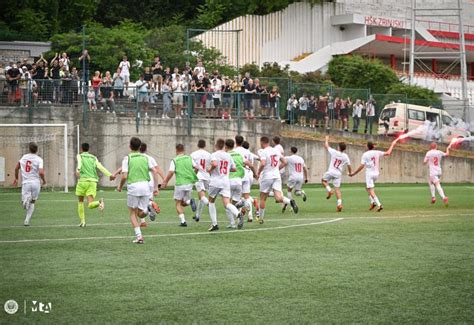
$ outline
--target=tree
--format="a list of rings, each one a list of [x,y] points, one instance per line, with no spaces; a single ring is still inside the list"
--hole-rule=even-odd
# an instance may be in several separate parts
[[[371,59],[371,60],[356,55],[354,56],[340,56],[333,58],[329,64],[328,73],[332,81],[337,85],[343,88],[370,89],[372,93],[385,93],[395,84],[400,83],[400,82],[395,72],[378,60]]]
[[[435,92],[429,89],[418,86],[406,84],[402,83],[392,85],[388,92],[388,95],[396,95],[401,94],[405,95],[409,103],[427,106],[434,106],[438,107],[441,103],[441,100]]]

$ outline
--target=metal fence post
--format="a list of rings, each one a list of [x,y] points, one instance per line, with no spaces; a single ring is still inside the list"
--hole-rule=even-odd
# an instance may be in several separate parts
[[[187,95],[187,135],[191,137],[192,131],[193,106],[194,104],[191,98],[190,92],[188,90]]]
[[[242,93],[238,92],[237,97],[237,107],[238,125],[238,134],[242,133],[241,132],[242,125],[241,116],[241,94]]]

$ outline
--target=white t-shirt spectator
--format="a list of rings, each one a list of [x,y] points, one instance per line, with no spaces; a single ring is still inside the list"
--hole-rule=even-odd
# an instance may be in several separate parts
[[[119,66],[121,69],[121,75],[124,76],[129,76],[130,74],[130,65],[129,61],[121,61],[119,65]]]

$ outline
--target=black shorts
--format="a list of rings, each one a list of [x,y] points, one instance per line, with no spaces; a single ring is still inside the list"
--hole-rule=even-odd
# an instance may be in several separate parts
[[[343,119],[348,119],[348,110],[347,108],[345,109],[341,109],[340,112],[340,118]]]
[[[216,107],[220,105],[220,99],[218,98],[213,98],[214,102],[214,106]]]
[[[318,111],[316,111],[316,118],[317,120],[321,120],[325,118],[326,114],[326,113]]]

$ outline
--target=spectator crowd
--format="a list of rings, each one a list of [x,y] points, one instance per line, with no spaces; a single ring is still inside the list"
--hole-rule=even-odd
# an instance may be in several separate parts
[[[238,110],[247,119],[261,118],[280,119],[280,105],[281,95],[278,87],[251,77],[247,71],[243,76],[222,76],[218,70],[207,71],[201,60],[197,59],[194,68],[188,61],[183,68],[164,66],[158,56],[149,64],[144,67],[137,80],[131,81],[131,64],[125,55],[118,64],[115,71],[99,71],[89,72],[91,57],[86,49],[79,58],[79,66],[73,66],[67,53],[57,54],[48,62],[42,55],[36,62],[30,62],[26,59],[15,63],[0,64],[0,92],[3,102],[10,104],[19,103],[24,107],[35,106],[39,103],[50,104],[71,104],[85,100],[90,111],[98,110],[115,113],[117,102],[134,103],[128,106],[138,105],[147,119],[152,108],[162,107],[159,117],[167,119],[172,117],[180,119],[189,114],[200,117],[230,119]],[[358,132],[363,109],[365,110],[366,126],[365,132],[371,133],[372,123],[375,116],[375,102],[371,97],[365,102],[359,99],[332,97],[328,94],[314,95],[305,94],[299,98],[293,95],[288,99],[286,107],[286,121],[302,126],[340,129],[348,131],[350,117],[353,121],[351,131]]]

